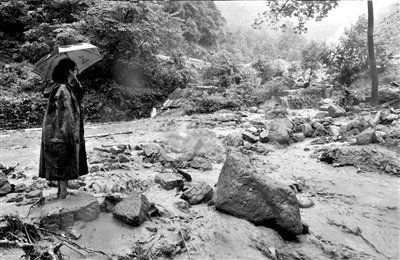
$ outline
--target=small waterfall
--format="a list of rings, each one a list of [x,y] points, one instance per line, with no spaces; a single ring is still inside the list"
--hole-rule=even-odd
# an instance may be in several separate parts
[[[287,97],[279,97],[279,99],[281,103],[282,106],[288,109],[290,109],[290,105],[288,101]]]

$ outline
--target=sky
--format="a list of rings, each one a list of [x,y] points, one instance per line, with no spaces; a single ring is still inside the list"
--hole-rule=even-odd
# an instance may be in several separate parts
[[[329,16],[318,22],[312,21],[310,22],[308,28],[309,28],[308,33],[303,36],[311,40],[315,39],[331,41],[337,40],[343,33],[345,29],[355,22],[360,15],[367,14],[367,0],[342,0],[336,8],[330,11]],[[229,26],[237,27],[250,25],[257,16],[257,13],[264,11],[266,9],[264,1],[218,1],[215,5],[220,9],[222,14],[226,19]],[[374,0],[374,13],[375,17],[383,10],[394,3],[399,3],[400,0]]]

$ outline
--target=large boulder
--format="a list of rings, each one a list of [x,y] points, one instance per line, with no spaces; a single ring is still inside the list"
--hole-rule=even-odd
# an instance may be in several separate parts
[[[136,193],[137,192],[132,192],[129,197],[125,198],[114,207],[113,216],[118,219],[127,224],[134,226],[138,226],[145,221],[147,214],[151,207],[151,205],[148,200],[147,197],[142,194]]]
[[[4,173],[0,172],[0,196],[4,196],[11,192],[12,188],[9,182],[7,177]]]
[[[277,143],[285,145],[288,145],[290,142],[290,135],[292,134],[292,130],[293,124],[287,119],[278,119],[272,123],[269,129],[268,137],[267,138],[269,142],[273,143]]]
[[[302,234],[302,226],[298,202],[294,192],[288,187],[258,172],[253,164],[247,156],[239,152],[235,152],[228,155],[220,174],[217,185],[215,204],[217,209],[235,216],[246,219],[254,223],[264,225],[277,227],[282,233],[290,235]]]

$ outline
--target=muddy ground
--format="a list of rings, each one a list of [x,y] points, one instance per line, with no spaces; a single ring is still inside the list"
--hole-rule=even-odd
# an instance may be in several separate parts
[[[301,209],[301,218],[309,226],[310,234],[299,236],[296,241],[284,241],[274,229],[254,225],[247,221],[216,211],[214,207],[206,204],[194,205],[186,209],[176,206],[182,201],[175,190],[165,190],[153,181],[160,168],[156,165],[149,165],[139,160],[132,161],[129,169],[118,169],[105,172],[100,171],[89,174],[94,178],[100,174],[121,174],[137,181],[139,189],[159,208],[168,213],[168,217],[158,217],[148,220],[138,227],[131,227],[113,218],[111,213],[102,212],[99,218],[90,222],[75,222],[74,227],[82,236],[76,242],[91,248],[101,250],[109,254],[123,255],[132,252],[132,247],[140,240],[143,250],[150,247],[154,237],[168,236],[173,231],[184,231],[187,236],[181,250],[173,252],[172,259],[247,259],[319,259],[399,259],[400,216],[399,212],[400,200],[399,178],[379,171],[364,171],[353,166],[337,167],[321,162],[318,158],[318,151],[325,147],[339,146],[348,146],[348,142],[331,142],[316,145],[312,144],[315,138],[309,138],[304,141],[286,146],[277,146],[269,144],[262,144],[267,154],[254,153],[255,165],[272,177],[289,185],[296,184],[301,190],[300,197],[313,201],[315,206]],[[241,132],[247,127],[246,123],[235,124],[199,124],[199,122],[213,122],[212,115],[197,115],[176,118],[164,117],[127,122],[103,124],[88,124],[85,128],[86,143],[88,152],[105,145],[128,144],[133,147],[138,144],[171,138],[171,134],[202,128],[207,128],[216,133],[216,140],[223,141],[226,136],[234,132]],[[18,165],[15,170],[27,176],[9,181],[15,184],[21,182],[28,184],[35,181],[31,178],[37,175],[38,169],[41,129],[26,129],[4,131],[0,132],[1,142],[1,155],[0,162],[7,166]],[[212,162],[212,170],[205,171],[191,168],[186,170],[192,177],[194,181],[205,181],[214,188],[224,161],[217,161]],[[106,259],[100,255],[80,254],[66,246],[60,249],[66,259]],[[1,215],[15,211],[22,214],[30,205],[17,207],[14,203],[6,203],[2,200],[0,209]],[[19,249],[1,249],[0,259],[19,259],[23,252]],[[263,114],[250,113],[247,122],[254,119],[263,120]],[[295,110],[297,115],[316,114],[314,110]],[[56,188],[45,188],[45,194],[56,194]],[[101,192],[93,192],[100,201],[105,194]],[[347,117],[338,120],[346,121]]]

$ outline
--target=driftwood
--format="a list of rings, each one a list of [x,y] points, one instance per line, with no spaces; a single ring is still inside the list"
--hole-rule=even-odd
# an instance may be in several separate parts
[[[110,133],[105,134],[101,134],[93,135],[85,136],[85,138],[91,138],[106,137],[113,135],[129,134],[131,134],[134,132],[132,131],[128,131],[124,132]]]

